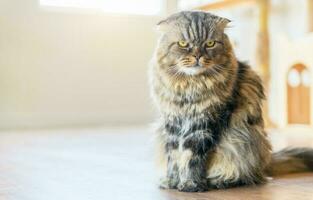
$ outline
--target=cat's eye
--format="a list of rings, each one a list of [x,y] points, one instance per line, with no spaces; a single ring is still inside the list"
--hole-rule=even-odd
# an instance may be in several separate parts
[[[179,47],[184,48],[188,47],[189,44],[187,44],[189,43],[183,40],[181,40],[179,41],[178,42]]]
[[[213,48],[215,46],[216,42],[213,40],[208,40],[205,44],[207,48]]]

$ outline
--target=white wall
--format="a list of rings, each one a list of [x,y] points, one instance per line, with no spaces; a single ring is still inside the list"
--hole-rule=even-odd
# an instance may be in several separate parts
[[[65,10],[45,9],[39,6],[39,0],[0,0],[0,7],[0,128],[45,127],[80,125],[96,125],[107,124],[111,125],[142,124],[152,121],[154,113],[150,103],[147,82],[147,66],[153,51],[157,36],[153,29],[159,17],[137,16],[110,16],[103,13],[93,13],[69,12]]]

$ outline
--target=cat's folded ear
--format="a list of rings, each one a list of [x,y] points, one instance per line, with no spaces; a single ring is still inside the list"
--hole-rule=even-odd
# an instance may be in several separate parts
[[[156,24],[157,26],[157,30],[161,32],[163,32],[169,29],[173,24],[174,21],[174,23],[178,23],[177,19],[178,20],[182,15],[182,12],[178,12],[180,13],[175,13],[160,21]]]
[[[170,25],[173,21],[173,17],[174,19],[176,15],[174,14],[170,16],[169,17],[164,19],[160,21],[156,24],[156,30],[160,32],[164,32],[168,30],[171,25]]]
[[[160,21],[155,25],[160,26],[166,24],[167,24],[168,19],[164,19]]]
[[[160,21],[156,24],[156,30],[160,32],[162,32],[166,30],[166,27],[168,27],[168,19],[164,19]]]
[[[232,20],[226,19],[228,18],[218,17],[216,21],[217,21],[217,23],[218,27],[222,30],[224,30],[231,21]]]

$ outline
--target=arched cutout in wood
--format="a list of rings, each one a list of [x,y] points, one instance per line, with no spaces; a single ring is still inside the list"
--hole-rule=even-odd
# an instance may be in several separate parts
[[[310,124],[310,80],[311,78],[308,70],[305,65],[299,63],[292,66],[288,72],[287,77],[287,96],[288,118],[288,124]]]

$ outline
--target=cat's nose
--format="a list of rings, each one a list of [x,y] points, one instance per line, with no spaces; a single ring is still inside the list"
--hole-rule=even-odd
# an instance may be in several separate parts
[[[200,62],[201,56],[202,55],[194,55],[194,56],[196,60],[196,65],[198,66],[202,66]]]
[[[194,55],[194,56],[198,61],[200,59],[201,55]]]
[[[194,57],[198,60],[199,60],[201,56],[200,49],[199,47],[195,47],[194,52]]]

